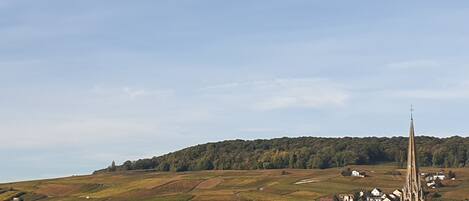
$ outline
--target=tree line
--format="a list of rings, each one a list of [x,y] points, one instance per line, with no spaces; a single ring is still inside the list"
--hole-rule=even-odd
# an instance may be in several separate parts
[[[231,140],[194,146],[160,156],[132,161],[127,161],[120,165],[113,164],[108,168],[96,171],[95,173],[110,171],[141,170],[172,171],[221,170],[241,170],[264,169],[296,168],[301,169],[340,167],[353,164],[366,165],[387,162],[394,162],[400,167],[404,167],[407,159],[408,138],[402,137],[367,137],[363,138],[351,137],[337,138],[307,137],[289,138],[285,137],[267,140]],[[440,138],[424,136],[417,136],[416,141],[419,166],[448,167],[469,167],[469,138],[456,136],[448,138]]]

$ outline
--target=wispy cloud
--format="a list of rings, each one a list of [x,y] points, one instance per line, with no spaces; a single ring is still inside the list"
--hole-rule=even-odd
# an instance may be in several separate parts
[[[244,132],[249,132],[256,133],[261,132],[259,133],[270,132],[278,132],[279,130],[273,128],[257,127],[253,127],[249,128],[243,128],[239,129],[239,131]]]
[[[85,119],[70,119],[49,121],[33,122],[27,122],[28,126],[23,126],[19,125],[14,122],[3,122],[0,126],[0,137],[8,138],[10,142],[2,147],[39,147],[59,145],[70,145],[103,143],[108,140],[131,138],[153,133],[154,134],[160,132],[160,127],[157,123],[148,120],[122,119],[96,119],[87,118]],[[13,133],[16,135],[9,135]]]
[[[248,105],[251,109],[262,110],[270,110],[294,108],[312,108],[335,107],[345,105],[350,95],[341,85],[325,79],[308,78],[306,79],[280,79],[264,80],[245,82],[237,82],[227,83],[201,88],[205,92],[209,92],[209,94],[214,94],[219,97],[224,97],[224,100],[236,100],[241,104]]]
[[[395,97],[414,98],[422,99],[441,100],[464,100],[469,99],[469,82],[461,82],[456,84],[455,84],[441,88],[423,89],[403,90],[399,90],[389,93],[390,95]]]
[[[407,61],[403,61],[391,63],[390,63],[386,66],[391,69],[400,69],[405,70],[417,68],[417,69],[424,68],[428,68],[439,67],[440,65],[437,61],[431,60],[411,60]]]
[[[174,94],[174,90],[170,89],[154,89],[140,88],[125,86],[120,88],[112,87],[108,87],[94,86],[91,90],[93,93],[104,96],[116,98],[117,97],[125,97],[130,99],[134,99],[146,97],[161,98],[166,98],[171,96]]]
[[[436,90],[423,90],[425,89],[417,90],[413,90],[397,91],[391,94],[394,95],[392,96],[411,98],[425,99],[442,100],[464,100],[469,99],[469,88],[460,88],[458,89],[452,89],[448,90],[444,89]]]

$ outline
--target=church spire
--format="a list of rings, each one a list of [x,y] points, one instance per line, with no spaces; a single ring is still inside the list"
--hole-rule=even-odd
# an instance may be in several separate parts
[[[422,188],[421,185],[419,172],[416,153],[415,136],[413,116],[413,108],[411,105],[411,118],[409,136],[408,153],[407,164],[407,168],[406,181],[403,190],[403,201],[424,201]]]
[[[413,106],[411,103],[410,110],[411,121],[413,121],[413,114],[414,108],[413,110]]]

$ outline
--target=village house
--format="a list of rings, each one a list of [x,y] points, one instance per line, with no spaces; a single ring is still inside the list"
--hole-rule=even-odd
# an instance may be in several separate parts
[[[434,181],[438,179],[439,180],[444,180],[446,179],[446,175],[442,172],[438,172],[435,174],[427,173],[423,174],[425,175],[424,177],[426,182]]]
[[[438,188],[442,186],[441,181],[442,181],[448,178],[446,176],[444,173],[445,172],[437,172],[436,174],[428,173],[425,174],[425,180],[427,187],[432,188]]]
[[[433,175],[433,180],[439,179],[440,180],[444,180],[446,177],[443,173],[439,172],[440,173],[435,173],[437,174]]]
[[[397,198],[401,198],[402,196],[402,191],[397,189],[395,191],[394,190],[392,194],[396,196]]]
[[[338,196],[339,200],[344,201],[354,201],[354,195],[352,194],[339,194]]]
[[[402,191],[396,189],[396,190],[389,194],[385,194],[383,191],[378,188],[374,188],[372,191],[366,192],[362,192],[364,191],[359,192],[359,196],[357,199],[357,200],[376,201],[400,201],[402,196]],[[343,201],[345,199],[339,199]]]
[[[376,188],[374,188],[366,197],[366,201],[382,201],[383,199],[382,197],[384,194],[380,189]]]
[[[392,194],[388,194],[388,196],[389,200],[393,201],[394,200],[401,200],[399,199],[401,198],[396,195]]]
[[[351,174],[351,176],[358,177],[365,177],[366,175],[366,173],[364,172],[360,172],[356,170],[353,170]]]
[[[425,184],[430,188],[436,188],[436,182],[434,181],[430,181]]]

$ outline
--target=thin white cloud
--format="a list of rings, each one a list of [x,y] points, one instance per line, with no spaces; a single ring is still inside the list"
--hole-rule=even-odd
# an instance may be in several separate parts
[[[131,99],[135,99],[143,97],[149,97],[166,98],[172,96],[174,93],[174,91],[170,89],[153,89],[137,88],[126,86],[125,86],[121,88],[109,88],[98,86],[94,86],[91,91],[92,92],[99,95],[106,97],[116,98],[121,97],[125,97]]]
[[[239,82],[216,85],[202,88],[204,92],[220,97],[224,101],[230,101],[235,100],[237,105],[246,105],[255,110],[271,110],[293,108],[314,108],[335,107],[345,105],[350,95],[341,85],[324,79],[308,78],[310,79],[281,79],[265,80],[246,82]]]
[[[253,127],[251,128],[245,128],[239,129],[239,131],[244,132],[249,132],[256,133],[261,132],[259,133],[270,132],[277,132],[280,130],[272,128],[258,127]]]
[[[124,93],[128,95],[131,99],[133,99],[139,96],[145,96],[149,94],[145,89],[134,89],[127,87],[125,87],[122,89]]]
[[[415,98],[423,99],[440,100],[464,100],[469,99],[469,82],[463,81],[453,85],[442,87],[444,88],[428,89],[401,90],[395,91],[389,94],[394,97]]]
[[[393,69],[400,69],[404,70],[418,68],[430,68],[439,67],[440,65],[439,63],[433,60],[412,60],[408,61],[404,61],[391,63],[387,65],[388,68]]]
[[[239,86],[243,84],[244,83],[235,82],[231,82],[233,83],[227,83],[216,85],[204,87],[199,90],[203,91],[208,90],[221,89],[234,88]],[[244,84],[246,84],[245,82]]]
[[[448,100],[469,99],[469,88],[459,88],[461,89],[440,90],[416,90],[398,91],[393,93],[393,95],[398,97],[413,98],[425,99],[442,100]]]
[[[94,119],[88,118],[86,119],[75,119],[33,122],[22,122],[28,126],[23,126],[14,122],[3,122],[0,126],[0,137],[7,138],[11,143],[3,145],[3,148],[8,147],[36,147],[56,145],[85,144],[89,144],[102,143],[109,140],[130,138],[157,133],[161,130],[159,125],[153,121],[145,120],[121,119]]]

